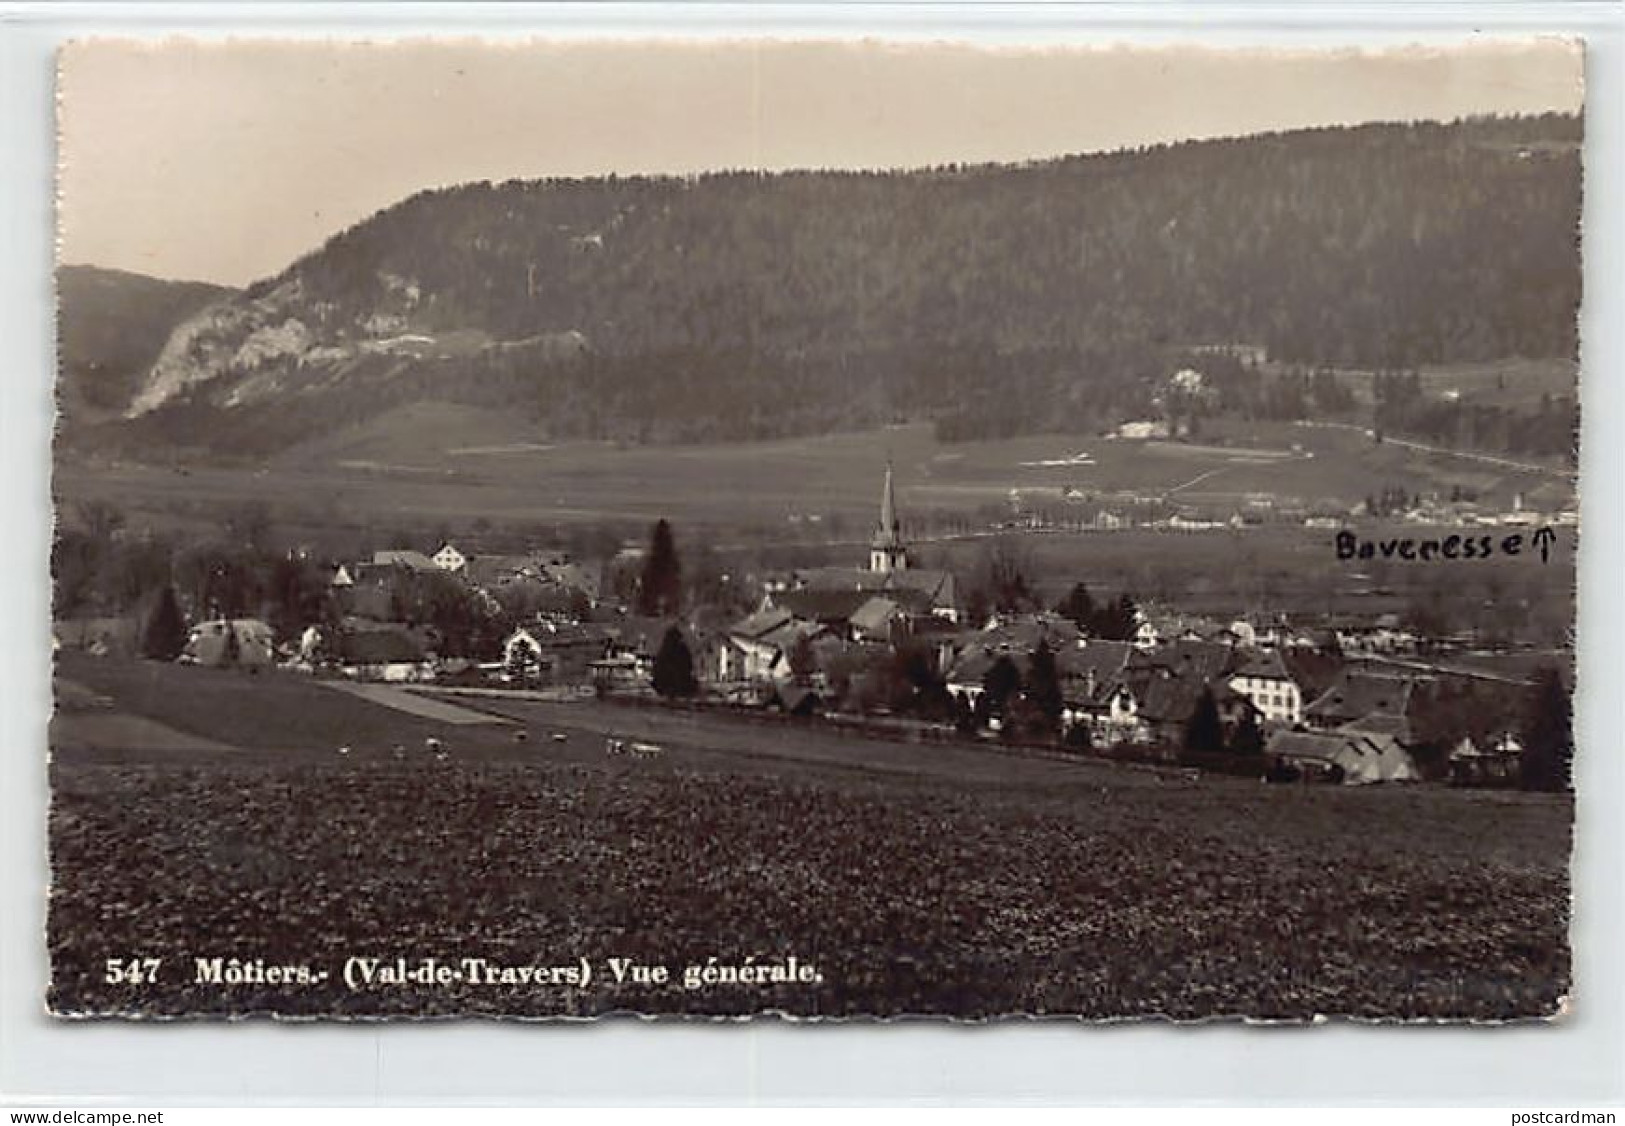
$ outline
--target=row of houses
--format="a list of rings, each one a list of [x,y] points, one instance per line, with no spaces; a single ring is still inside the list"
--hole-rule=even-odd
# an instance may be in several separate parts
[[[361,560],[336,565],[329,581],[336,590],[348,592],[367,586],[385,586],[402,575],[416,576],[442,574],[456,578],[473,589],[493,595],[508,587],[525,584],[581,594],[595,602],[602,596],[602,571],[573,559],[566,552],[542,551],[519,554],[471,554],[447,541],[431,555],[414,549],[382,549]]]

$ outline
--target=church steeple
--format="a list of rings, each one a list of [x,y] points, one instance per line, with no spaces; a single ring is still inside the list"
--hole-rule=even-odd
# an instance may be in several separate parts
[[[892,464],[888,459],[883,489],[879,523],[871,544],[870,571],[881,573],[907,569],[907,554],[900,535],[900,523],[896,511]]]

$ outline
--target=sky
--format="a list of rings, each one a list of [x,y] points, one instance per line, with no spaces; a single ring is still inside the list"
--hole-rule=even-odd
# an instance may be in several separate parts
[[[1549,39],[1383,50],[1250,50],[1131,46],[1038,50],[943,44],[604,41],[501,44],[454,39],[352,44],[307,41],[91,40],[69,44],[59,57],[59,260],[237,286],[274,274],[336,232],[424,188],[476,180],[698,171],[721,168],[914,167],[953,162],[1016,161],[1178,140],[1355,122],[1453,118],[1469,114],[1581,109],[1583,52],[1573,43]]]

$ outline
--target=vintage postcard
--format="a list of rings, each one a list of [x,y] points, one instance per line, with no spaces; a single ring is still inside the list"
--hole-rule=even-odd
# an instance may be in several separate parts
[[[1451,1021],[1553,1019],[1568,1009],[1584,44],[1534,38],[1400,49],[1006,48],[873,42],[78,40],[59,54],[59,300],[48,1009],[61,1017],[558,1018],[593,1015]]]

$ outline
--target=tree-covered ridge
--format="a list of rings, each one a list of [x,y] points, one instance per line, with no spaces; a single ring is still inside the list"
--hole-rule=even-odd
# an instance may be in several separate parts
[[[608,354],[691,347],[836,354],[928,342],[1016,350],[1043,347],[1079,349],[1127,339],[1261,343],[1280,361],[1376,367],[1574,353],[1578,297],[1579,119],[1553,116],[1440,124],[1380,125],[1183,144],[1019,166],[954,167],[917,172],[720,173],[690,179],[644,178],[475,184],[421,194],[338,236],[292,269],[313,298],[359,313],[397,296],[394,278],[417,286],[424,328],[480,327],[505,340],[575,329]]]
[[[1153,409],[1171,366],[1200,345],[1238,345],[1289,368],[1356,367],[1398,372],[1426,364],[1575,356],[1579,293],[1580,119],[1550,116],[1313,130],[1006,166],[949,167],[909,172],[720,173],[690,178],[643,177],[472,184],[421,193],[338,235],[308,257],[176,329],[144,392],[154,409],[123,435],[95,434],[94,442],[144,448],[200,444],[254,457],[413,400],[440,399],[510,410],[550,436],[681,442],[759,438],[928,418],[947,439],[1108,425]],[[1223,372],[1211,361],[1220,410],[1254,418],[1348,411],[1344,389]],[[1522,431],[1519,416],[1460,422],[1464,404],[1439,421],[1408,407],[1389,424],[1487,434]],[[1552,429],[1560,453],[1571,413],[1557,403]]]

